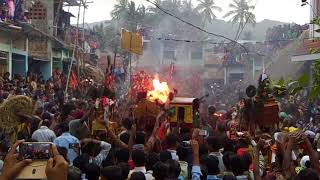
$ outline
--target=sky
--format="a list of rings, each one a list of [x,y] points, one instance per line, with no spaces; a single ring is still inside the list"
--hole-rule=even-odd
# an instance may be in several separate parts
[[[290,23],[294,22],[298,24],[304,24],[310,22],[310,6],[308,5],[301,7],[301,0],[251,0],[251,5],[256,5],[254,12],[256,16],[257,21],[259,22],[265,19],[275,20]],[[98,22],[104,20],[110,20],[111,18],[110,13],[118,0],[86,0],[94,3],[90,3],[88,8],[85,13],[85,22],[87,23]],[[230,10],[228,6],[233,0],[215,0],[216,4],[224,10],[220,13],[216,13],[218,19],[222,19],[223,15]],[[132,0],[137,4],[143,4],[147,7],[153,5],[144,0]],[[77,16],[78,8],[70,8],[70,12]],[[72,18],[72,22],[74,25],[77,21],[77,18]],[[192,0],[193,4],[196,6],[198,0]],[[82,16],[80,16],[80,23],[82,23]],[[66,7],[65,10],[69,10]],[[83,14],[81,10],[81,15]]]

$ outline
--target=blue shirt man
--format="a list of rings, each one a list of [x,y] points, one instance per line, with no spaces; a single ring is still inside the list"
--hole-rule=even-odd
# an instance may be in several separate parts
[[[59,147],[63,147],[67,149],[68,153],[67,154],[71,166],[75,158],[79,155],[80,147],[80,143],[79,139],[69,133],[69,126],[68,122],[64,122],[59,125],[61,130],[63,131],[62,135],[58,137],[54,140],[54,144]]]

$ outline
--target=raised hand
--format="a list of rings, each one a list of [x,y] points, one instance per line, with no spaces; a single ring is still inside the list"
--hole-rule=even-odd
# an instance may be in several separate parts
[[[55,145],[53,144],[52,146],[53,158],[50,158],[47,163],[46,170],[47,180],[67,180],[68,170],[68,164],[67,162],[62,155],[60,155]]]
[[[1,175],[0,178],[1,180],[1,176],[3,179],[14,179],[23,169],[25,167],[33,161],[31,159],[27,159],[20,161],[18,159],[18,153],[16,153],[16,150],[19,145],[25,141],[23,140],[19,140],[21,141],[17,141],[11,148],[4,161],[4,163],[2,173],[2,177]]]

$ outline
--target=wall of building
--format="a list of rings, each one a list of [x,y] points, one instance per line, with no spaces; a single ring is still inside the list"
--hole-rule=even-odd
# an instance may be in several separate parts
[[[23,32],[15,29],[8,31],[10,30],[4,29],[0,29],[0,48],[1,54],[6,54],[5,57],[1,57],[1,70],[0,74],[2,75],[5,71],[10,73],[11,75],[15,74],[26,75],[27,69],[28,69],[27,65],[28,61],[27,58],[28,54],[27,39]]]

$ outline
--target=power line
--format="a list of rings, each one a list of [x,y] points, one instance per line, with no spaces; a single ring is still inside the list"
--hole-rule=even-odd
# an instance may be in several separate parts
[[[149,0],[145,0],[148,2],[152,4],[161,11],[166,14],[177,19],[178,20],[182,22],[199,30],[203,32],[211,35],[214,36],[222,38],[234,43],[238,44],[247,52],[245,53],[249,53],[248,49],[246,47],[234,40],[222,35],[210,32],[204,29],[189,22],[185,20],[184,20],[177,16],[165,9],[164,9],[158,5],[159,4],[153,2]],[[260,54],[259,54],[260,53],[254,52],[256,53],[262,56],[265,56]]]
[[[168,38],[156,37],[152,37],[157,40],[174,41],[178,42],[195,43],[200,43],[217,44],[229,44],[231,43],[219,42],[214,42],[206,40],[196,40],[182,39]],[[254,43],[266,43],[271,42],[269,43],[278,42],[286,42],[298,40],[298,38],[294,38],[292,39],[280,39],[276,40],[262,41],[254,41]],[[237,43],[240,44],[242,43]],[[249,41],[248,43],[250,43]]]

